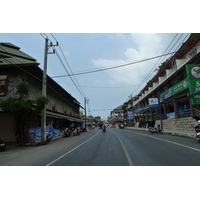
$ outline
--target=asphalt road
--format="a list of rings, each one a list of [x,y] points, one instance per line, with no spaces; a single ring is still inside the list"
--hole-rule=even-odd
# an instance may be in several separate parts
[[[11,149],[8,149],[4,152],[0,152],[0,165],[3,166],[200,166],[200,144],[194,139],[155,133],[153,134],[143,131],[127,129],[110,128],[109,127],[105,133],[98,129],[87,132],[83,132],[80,136],[72,136],[68,138],[60,138],[52,141],[46,145],[35,146]]]

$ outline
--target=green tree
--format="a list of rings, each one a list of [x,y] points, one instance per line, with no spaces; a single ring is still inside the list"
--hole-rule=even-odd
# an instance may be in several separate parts
[[[48,98],[43,96],[38,98],[34,100],[29,99],[29,95],[30,87],[29,83],[25,82],[21,82],[17,84],[16,89],[16,97],[10,97],[5,100],[1,100],[0,102],[0,106],[3,110],[4,111],[14,116],[15,124],[15,134],[17,142],[17,143],[21,145],[25,145],[27,136],[25,128],[26,122],[27,117],[31,115],[32,114],[38,114],[44,109],[46,104],[48,104]]]
[[[158,71],[159,72],[167,63],[171,58],[171,57],[167,59],[158,66],[154,71]]]

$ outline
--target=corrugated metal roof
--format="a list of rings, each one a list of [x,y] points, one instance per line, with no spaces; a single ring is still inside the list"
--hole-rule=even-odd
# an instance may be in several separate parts
[[[10,43],[0,43],[0,67],[9,67],[13,65],[13,68],[16,64],[16,66],[20,66],[21,65],[26,67],[27,74],[28,73],[29,73],[41,79],[42,80],[43,71],[38,67],[39,63],[35,59],[19,50],[20,48]],[[47,81],[49,86],[59,93],[61,97],[68,101],[71,105],[76,106],[74,107],[78,106],[83,108],[77,100],[63,88],[57,83],[47,75]]]
[[[49,111],[46,111],[46,115],[50,117],[61,118],[62,119],[66,119],[70,121],[82,122],[83,120],[82,119],[69,116],[65,115],[66,114],[57,113]]]
[[[17,64],[38,64],[34,58],[28,55],[21,51],[20,52],[20,48],[10,43],[0,43],[0,65],[4,65]]]

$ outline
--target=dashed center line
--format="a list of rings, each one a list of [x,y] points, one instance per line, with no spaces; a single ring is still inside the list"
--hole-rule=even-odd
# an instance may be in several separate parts
[[[128,153],[123,143],[116,133],[114,133],[115,135],[118,139],[119,140],[124,151],[127,159],[130,166],[134,166],[129,154]]]

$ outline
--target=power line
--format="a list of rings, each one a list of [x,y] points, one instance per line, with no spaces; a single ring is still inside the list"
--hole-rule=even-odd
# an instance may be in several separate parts
[[[144,84],[144,82],[147,78],[151,77],[150,76],[153,72],[152,71],[155,67],[159,61],[154,65],[154,66],[149,73],[144,79],[141,83],[139,87],[135,89],[131,94],[134,94],[132,93],[137,92],[135,91],[140,89],[138,88],[143,85],[141,84]],[[176,38],[177,34],[176,35],[172,40],[170,44],[168,46],[164,52],[163,55],[167,55],[168,54],[164,54],[166,51],[170,46],[174,40]],[[180,39],[181,38],[183,34],[181,34],[181,35],[176,42],[169,51],[171,51]],[[185,35],[187,36],[182,40],[182,43],[186,38],[187,37],[188,37],[189,34]],[[181,43],[180,44],[176,49],[175,52],[177,52],[177,49],[180,47]],[[159,65],[160,65],[162,61],[163,61],[166,56],[162,59],[162,60]]]
[[[80,75],[92,73],[103,71],[109,70],[117,68],[124,67],[130,65],[132,65],[147,61],[151,60],[164,56],[176,53],[176,51],[168,53],[153,57],[149,58],[134,62],[124,64],[111,67],[109,67],[101,69],[89,71],[88,72],[76,73],[67,75],[53,76],[50,78],[57,78],[71,76]]]
[[[74,84],[77,89],[84,98],[87,98],[87,95],[85,93],[82,89],[75,76],[73,76],[76,82],[76,84],[74,81],[71,77],[70,75],[70,78]],[[65,55],[64,54],[60,44],[59,43],[59,48],[64,58],[64,59],[66,62],[72,74],[73,74],[73,73],[68,61],[67,60]],[[58,53],[56,53],[59,58],[59,59],[61,62],[64,68],[68,75],[69,75],[69,73],[63,62],[61,60],[60,55],[59,57]],[[57,43],[58,41],[52,33],[50,33],[52,37],[56,40]]]
[[[46,39],[41,33],[39,34],[44,38],[42,39]]]
[[[10,64],[14,66],[24,72],[28,74],[34,78],[38,80],[42,83],[42,79],[39,78],[28,71],[19,66],[11,61],[6,59],[7,58],[1,57],[3,59]],[[62,97],[64,96],[48,84],[48,83],[47,81],[47,86],[53,91],[64,100],[66,100],[66,98]],[[15,57],[12,58],[14,58],[19,62],[22,64],[23,64],[22,62]],[[4,52],[9,53],[1,47],[0,47]],[[70,105],[74,106],[69,100],[68,102]],[[34,65],[36,65],[38,67],[35,63]],[[72,98],[76,99],[73,97],[72,97]]]
[[[134,86],[124,86],[112,87],[108,87],[104,86],[106,87],[100,86],[102,87],[93,86],[89,86],[81,85],[81,87],[92,88],[106,89],[110,89],[117,88],[115,89],[124,88],[131,88],[139,86],[138,85]],[[75,85],[73,84],[67,83],[59,81],[56,82],[68,85]]]
[[[59,55],[56,50],[56,54],[61,63],[66,71],[68,74],[68,72],[66,68]],[[70,76],[70,78],[74,84],[77,89],[83,97],[85,97],[83,93],[81,91],[77,86],[72,78]]]
[[[70,67],[69,65],[69,67],[72,73],[70,75],[68,72],[68,75],[56,76],[50,77],[52,78],[65,77],[70,76],[71,78],[71,76],[75,77],[75,75],[81,75],[91,73],[103,71],[112,69],[122,67],[124,67],[128,65],[136,64],[142,62],[148,61],[153,59],[160,58],[155,65],[151,70],[149,73],[142,82],[136,90],[139,89],[140,85],[141,87],[143,83],[144,85],[144,81],[152,74],[151,72],[161,59],[162,57],[164,60],[166,56],[169,55],[176,53],[176,51],[165,53],[170,46],[173,42],[177,36],[178,34],[175,35],[175,36],[162,55],[150,58],[135,62],[129,63],[124,64],[112,67],[111,67],[95,70],[85,72],[73,73]],[[169,51],[171,51],[180,39],[181,38],[183,34],[182,34],[176,42]],[[53,38],[57,41],[55,37],[51,34]],[[61,48],[61,51],[63,54],[62,50]],[[185,39],[187,37],[186,35]],[[67,60],[66,62],[68,63]],[[164,58],[163,57],[164,55]],[[135,93],[135,90],[134,91]]]
[[[102,111],[113,110],[113,108],[111,109],[105,109],[93,110],[89,110],[92,111]]]
[[[143,80],[140,84],[131,94],[135,93],[138,89],[139,91],[139,88],[143,87],[142,86],[149,77],[150,79],[150,77],[153,73],[154,70],[159,62],[160,62],[160,63],[165,59],[167,55],[164,57],[164,58],[160,57],[159,59],[155,64],[150,71]],[[162,55],[164,55],[165,54],[167,50],[175,39],[177,37],[178,33],[177,33],[172,40],[168,46],[165,50]],[[171,50],[170,48],[169,52]],[[162,58],[162,60],[161,62],[161,58]]]

